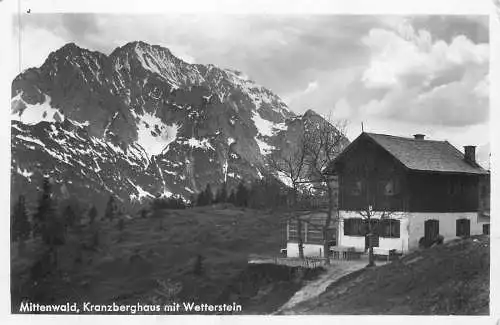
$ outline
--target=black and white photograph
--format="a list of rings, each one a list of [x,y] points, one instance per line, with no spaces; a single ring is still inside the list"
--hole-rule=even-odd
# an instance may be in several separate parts
[[[451,13],[422,13],[260,12],[195,11],[121,12],[39,10],[18,0],[11,14],[10,107],[9,116],[10,216],[9,280],[11,314],[134,315],[459,315],[490,316],[492,305],[490,301],[490,207],[493,170],[490,102],[491,21],[499,18],[491,3],[491,12]]]

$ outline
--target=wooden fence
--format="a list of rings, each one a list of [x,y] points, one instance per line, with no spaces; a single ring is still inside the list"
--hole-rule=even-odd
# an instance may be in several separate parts
[[[303,259],[298,258],[282,257],[270,257],[250,256],[248,262],[254,264],[271,264],[284,265],[292,267],[316,268],[325,265],[325,258],[321,257],[306,257]]]

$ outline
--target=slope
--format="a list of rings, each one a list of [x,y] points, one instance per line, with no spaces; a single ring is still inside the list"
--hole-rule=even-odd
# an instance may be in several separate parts
[[[471,238],[455,240],[441,246],[414,252],[395,262],[374,268],[366,268],[351,274],[334,283],[322,294],[315,298],[297,305],[287,313],[302,314],[331,314],[354,315],[379,314],[424,315],[485,315],[489,314],[490,252],[489,236],[480,236]]]

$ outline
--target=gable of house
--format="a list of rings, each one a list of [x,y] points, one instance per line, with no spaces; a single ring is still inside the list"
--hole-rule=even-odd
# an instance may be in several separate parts
[[[340,184],[339,201],[340,209],[349,210],[361,209],[369,204],[375,207],[396,211],[433,211],[437,212],[456,211],[477,211],[479,207],[479,181],[488,176],[488,172],[472,161],[466,161],[463,154],[448,142],[406,138],[370,133],[363,133],[340,154],[327,172],[338,172]]]

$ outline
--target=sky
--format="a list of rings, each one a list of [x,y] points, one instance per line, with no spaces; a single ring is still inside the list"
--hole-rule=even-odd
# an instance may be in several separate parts
[[[34,14],[21,16],[21,33],[19,38],[19,21],[14,22],[13,47],[17,49],[20,44],[21,54],[17,58],[13,75],[26,68],[41,65],[50,52],[69,42],[74,42],[82,47],[108,54],[115,48],[131,41],[139,40],[167,47],[177,56],[190,63],[211,63],[223,68],[229,68],[242,71],[256,82],[270,89],[282,98],[294,112],[301,113],[309,109],[333,118],[348,120],[347,135],[352,141],[361,131],[361,122],[365,131],[411,137],[414,133],[423,133],[430,139],[449,141],[461,150],[463,145],[477,145],[480,156],[489,150],[489,33],[487,16],[427,15],[404,16],[398,15],[377,16],[373,15],[311,15],[215,14],[211,15],[163,14],[114,15],[110,14],[67,14]]]

